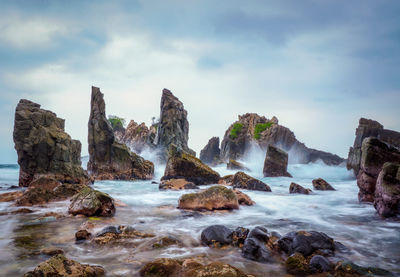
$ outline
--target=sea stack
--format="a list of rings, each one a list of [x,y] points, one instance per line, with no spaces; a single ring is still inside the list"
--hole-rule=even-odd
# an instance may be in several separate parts
[[[215,165],[219,163],[220,159],[220,158],[219,137],[212,137],[208,142],[206,146],[201,150],[200,155],[200,160],[205,163],[211,165]]]
[[[288,158],[288,154],[284,151],[278,148],[271,145],[269,145],[267,149],[267,151],[264,163],[263,173],[264,177],[280,177],[278,176],[292,177],[290,173],[287,172]]]
[[[153,177],[154,169],[153,163],[144,159],[138,155],[131,152],[129,148],[124,144],[116,142],[113,130],[106,116],[104,99],[100,89],[96,87],[92,87],[91,104],[90,116],[88,124],[88,134],[89,154],[88,171],[93,175],[95,179],[116,179],[123,180],[150,179]]]
[[[83,184],[88,182],[88,176],[81,166],[81,143],[77,140],[73,140],[64,130],[65,123],[64,119],[58,118],[55,113],[40,108],[40,105],[22,98],[19,102],[16,108],[13,137],[18,157],[18,163],[20,167],[19,180],[19,185],[26,187],[35,180],[41,177],[48,177],[56,180],[62,183],[79,184]]]

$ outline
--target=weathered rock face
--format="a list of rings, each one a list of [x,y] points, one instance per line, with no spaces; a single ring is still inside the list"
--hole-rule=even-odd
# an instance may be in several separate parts
[[[81,149],[81,143],[77,140],[72,140],[70,136],[64,131],[64,119],[58,118],[54,112],[41,109],[39,104],[34,103],[28,100],[21,99],[16,108],[13,137],[18,157],[18,163],[20,167],[19,186],[28,186],[35,179],[43,175],[49,176],[61,182],[74,183],[88,183],[88,178],[87,173],[82,169],[80,157]]]
[[[266,158],[265,158],[263,171],[264,177],[277,177],[279,176],[292,177],[290,173],[287,172],[288,158],[288,154],[284,151],[278,148],[271,145],[269,145],[267,149]]]
[[[88,137],[89,149],[89,156],[88,169],[93,175],[95,179],[119,179],[123,180],[146,179],[152,178],[154,170],[154,165],[149,161],[145,160],[137,154],[131,152],[126,145],[116,142],[113,130],[109,122],[106,117],[105,110],[105,103],[100,88],[92,87],[91,106],[91,111],[88,125],[89,133]]]
[[[114,200],[107,194],[87,187],[83,189],[71,199],[71,204],[70,204],[68,212],[73,215],[81,214],[87,216],[113,216],[115,212]]]
[[[398,132],[386,129],[378,122],[370,119],[360,118],[359,125],[356,130],[356,135],[353,147],[350,147],[347,163],[348,170],[353,169],[356,177],[360,169],[361,157],[361,150],[362,144],[364,139],[368,137],[374,137],[379,139],[383,142],[387,143],[396,147],[400,147],[400,132]]]
[[[164,156],[165,160],[167,159],[169,146],[173,144],[179,147],[191,155],[195,156],[195,152],[188,147],[188,142],[189,124],[187,118],[187,112],[184,107],[181,101],[176,97],[167,89],[163,89],[161,101],[160,106],[160,120],[158,126],[158,132],[156,138],[156,145],[164,150]]]
[[[239,120],[229,127],[225,134],[221,144],[221,159],[226,160],[233,159],[237,160],[243,157],[253,144],[258,146],[266,152],[268,145],[276,146],[287,152],[294,153],[293,158],[296,157],[297,159],[292,161],[299,163],[305,163],[314,162],[320,159],[325,163],[329,165],[337,165],[345,161],[340,157],[330,153],[308,148],[302,143],[297,140],[293,132],[289,129],[278,124],[278,119],[275,117],[268,119],[253,113],[249,113],[239,116]]]
[[[377,182],[375,193],[374,206],[380,216],[384,217],[388,217],[395,216],[400,213],[400,164],[390,163],[385,163],[378,177]]]
[[[163,180],[183,178],[197,185],[212,184],[217,184],[220,178],[220,175],[195,157],[187,153],[178,147],[172,144],[169,150],[169,156],[165,170],[164,175],[162,178]]]
[[[131,120],[128,125],[123,131],[119,130],[114,130],[114,134],[116,139],[119,143],[125,144],[135,151],[137,153],[141,153],[146,147],[150,147],[153,145],[149,141],[150,131],[148,127],[147,127],[145,123],[138,124],[133,120]]]
[[[200,155],[200,160],[205,163],[210,165],[214,165],[218,163],[220,160],[220,158],[219,137],[212,137],[208,142],[206,146],[201,150]]]
[[[252,177],[248,175],[243,172],[238,172],[234,175],[232,183],[233,188],[238,188],[251,190],[268,191],[270,192],[271,190],[269,186],[263,182]]]
[[[361,151],[362,155],[361,154],[360,169],[357,178],[357,184],[360,189],[358,196],[360,201],[373,202],[375,193],[376,183],[378,176],[385,162],[389,162],[400,163],[400,151],[396,148],[392,147],[378,139],[372,137],[368,137],[363,140]]]
[[[224,210],[239,209],[239,205],[238,200],[236,194],[232,190],[227,188],[223,186],[214,186],[206,190],[196,193],[185,194],[180,197],[178,205],[180,209],[200,210]]]
[[[322,178],[319,178],[312,180],[312,183],[315,190],[319,190],[323,191],[330,190],[332,191],[335,190],[330,184],[323,179]]]
[[[54,276],[68,276],[72,277],[77,276],[84,276],[101,277],[105,275],[105,271],[102,267],[98,266],[93,266],[79,263],[73,260],[67,259],[63,254],[59,254],[52,257],[44,262],[40,263],[33,271],[28,272],[23,275],[25,277],[31,277]]]
[[[306,194],[308,195],[309,194],[312,192],[310,189],[307,189],[298,184],[294,183],[291,183],[289,189],[289,193],[293,193]]]

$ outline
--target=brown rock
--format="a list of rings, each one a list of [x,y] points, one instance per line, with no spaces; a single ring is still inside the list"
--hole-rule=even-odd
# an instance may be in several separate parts
[[[335,190],[330,184],[323,179],[321,178],[317,178],[319,179],[314,179],[312,182],[314,189],[319,190]]]
[[[237,172],[234,176],[232,183],[233,188],[237,188],[253,190],[266,191],[270,192],[271,190],[269,186],[261,181],[254,178],[248,175],[243,172]]]
[[[53,256],[59,254],[64,254],[64,253],[63,249],[55,247],[48,247],[41,249],[40,253],[46,255],[50,256]]]
[[[159,185],[159,189],[162,190],[174,190],[193,189],[199,189],[199,187],[195,185],[195,184],[184,179],[171,179],[169,180],[160,181],[162,182]]]
[[[293,193],[306,194],[308,195],[309,194],[313,191],[309,189],[307,189],[298,184],[292,182],[290,185],[289,189],[289,193]]]
[[[236,189],[233,190],[236,195],[238,199],[239,205],[244,205],[251,206],[255,204],[255,202],[251,200],[251,198],[246,194]]]
[[[385,163],[378,177],[375,193],[374,206],[380,216],[384,217],[388,217],[395,216],[399,213],[400,209],[400,164],[390,163]]]
[[[241,163],[235,160],[231,159],[230,159],[227,165],[227,169],[235,170],[250,171],[252,170],[249,169]]]
[[[284,151],[278,148],[271,145],[269,145],[267,150],[266,157],[264,162],[264,166],[263,171],[264,177],[277,177],[279,176],[292,177],[290,173],[287,172],[288,158],[288,154]]]
[[[86,187],[83,189],[71,199],[71,203],[69,207],[68,212],[73,215],[81,214],[87,216],[113,216],[115,212],[114,200],[108,194]]]
[[[218,184],[225,185],[232,185],[233,180],[234,176],[235,175],[228,175],[221,177],[221,178],[218,182]]]
[[[75,234],[76,241],[85,240],[91,239],[90,238],[92,234],[86,230],[84,229],[77,231]]]
[[[14,191],[16,192],[12,192],[4,193],[0,194],[0,202],[9,202],[14,201],[23,195],[23,192],[21,191]]]

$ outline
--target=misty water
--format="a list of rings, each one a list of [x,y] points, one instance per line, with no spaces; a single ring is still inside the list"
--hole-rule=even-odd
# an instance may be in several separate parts
[[[262,264],[241,258],[239,248],[213,249],[202,246],[199,239],[202,229],[213,224],[222,224],[231,228],[263,226],[282,235],[295,230],[314,230],[324,232],[347,247],[349,251],[337,255],[363,266],[378,266],[400,275],[400,223],[398,219],[381,220],[371,205],[359,203],[357,198],[358,188],[352,174],[343,167],[328,166],[319,163],[306,165],[290,164],[288,170],[294,177],[262,178],[262,163],[254,161],[245,164],[253,170],[249,174],[267,183],[273,192],[263,192],[242,190],[257,203],[253,206],[241,206],[239,210],[228,212],[213,212],[203,213],[182,211],[176,208],[180,195],[192,191],[160,191],[152,181],[96,181],[94,187],[127,204],[117,207],[116,217],[103,219],[95,218],[79,218],[66,215],[69,201],[56,202],[40,207],[33,207],[34,213],[17,215],[2,215],[0,227],[0,276],[20,276],[49,257],[37,254],[39,249],[49,246],[63,247],[67,257],[83,263],[98,264],[104,266],[109,276],[137,276],[139,270],[144,263],[162,257],[184,258],[197,256],[205,262],[219,260],[233,265],[257,276],[280,276],[284,274],[284,268],[278,263]],[[156,234],[156,238],[139,239],[134,246],[100,246],[89,243],[76,244],[74,234],[85,221],[91,221],[96,225],[95,232],[108,225],[130,225],[143,232]],[[311,195],[289,194],[288,189],[291,181],[312,189],[311,180],[318,177],[325,178],[337,191],[314,191]],[[7,187],[18,184],[18,166],[0,166],[1,192],[11,191]],[[161,237],[169,235],[177,238],[183,244],[162,249],[154,249],[149,247]],[[0,203],[0,211],[4,212],[18,209],[9,203]],[[49,212],[63,213],[67,216],[57,219],[51,216],[42,217]],[[221,166],[215,169],[222,175],[235,173]],[[162,176],[164,167],[159,165],[156,169],[156,181]]]

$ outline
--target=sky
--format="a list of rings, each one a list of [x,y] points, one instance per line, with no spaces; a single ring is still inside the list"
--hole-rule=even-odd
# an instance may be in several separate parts
[[[66,120],[66,130],[73,138],[82,141],[82,155],[87,155],[87,125],[89,116],[91,85],[98,86],[105,95],[106,113],[149,124],[153,116],[158,117],[162,88],[169,88],[183,103],[188,112],[189,128],[189,146],[199,152],[213,135],[221,137],[241,113],[254,112],[267,117],[277,116],[281,124],[291,129],[299,140],[311,147],[347,157],[349,147],[353,144],[355,131],[360,117],[375,119],[389,129],[400,131],[400,1],[351,1],[284,0],[274,1],[163,1],[84,1],[16,0],[0,1],[0,163],[17,163],[12,136],[15,107],[21,97],[36,102]]]

